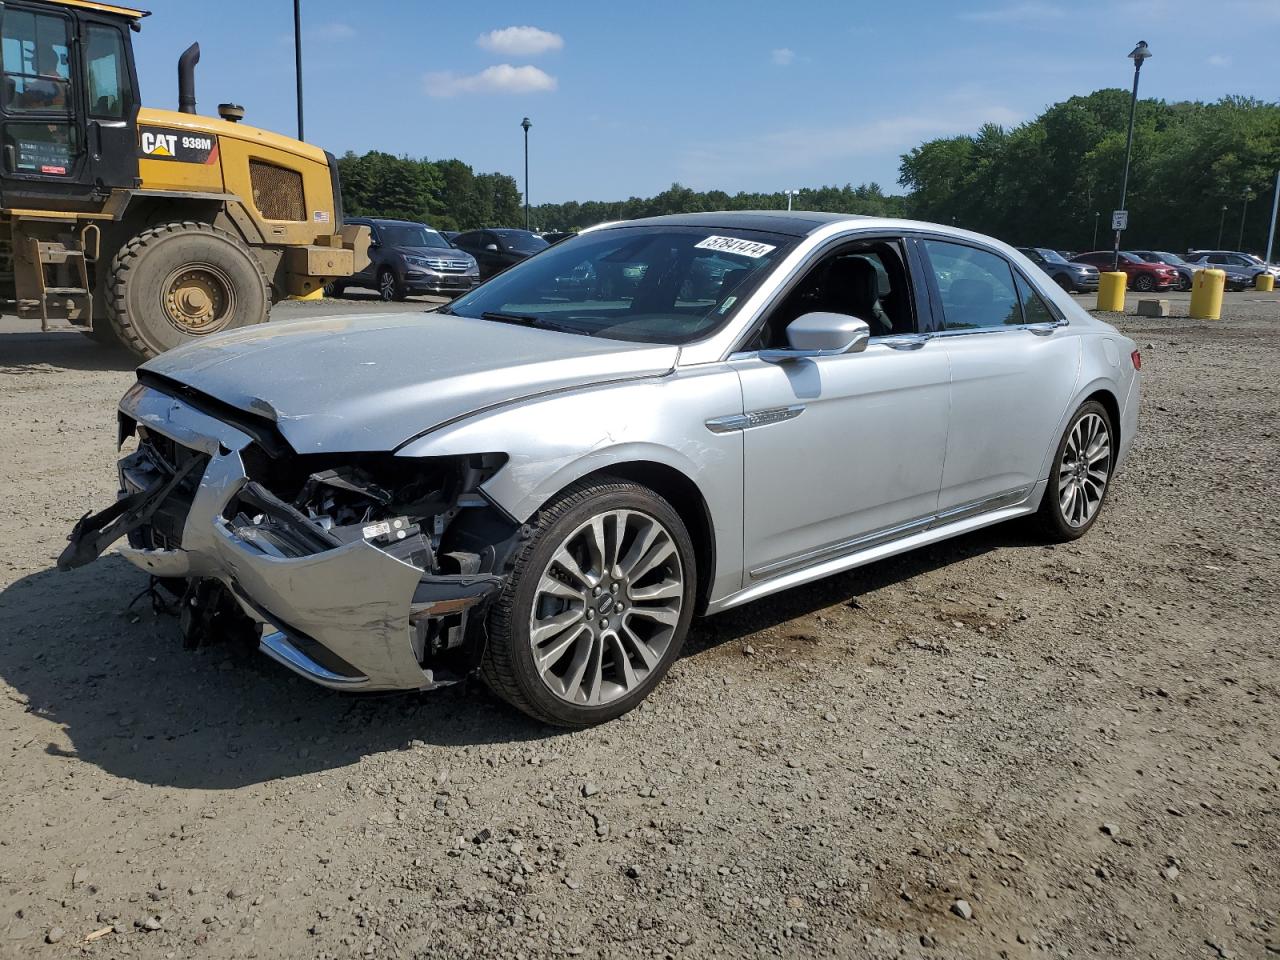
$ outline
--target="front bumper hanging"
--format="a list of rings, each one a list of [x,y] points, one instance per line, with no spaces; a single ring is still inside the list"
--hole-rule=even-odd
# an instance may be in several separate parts
[[[485,574],[436,575],[390,555],[364,539],[340,544],[280,500],[275,521],[305,525],[296,529],[300,555],[282,555],[277,545],[253,538],[253,528],[240,529],[227,517],[232,501],[249,487],[256,498],[275,498],[248,478],[240,452],[251,442],[249,436],[153,389],[138,386],[122,400],[121,411],[147,430],[206,454],[142,489],[131,490],[122,468],[122,489],[118,503],[95,515],[86,515],[74,528],[58,565],[65,570],[87,563],[117,539],[147,523],[183,479],[205,465],[188,509],[179,544],[164,547],[120,546],[120,554],[144,572],[163,578],[212,578],[222,583],[261,631],[260,650],[311,681],[333,688],[367,690],[424,690],[447,684],[423,665],[425,629],[447,619],[452,628],[492,599],[504,584],[501,577]]]

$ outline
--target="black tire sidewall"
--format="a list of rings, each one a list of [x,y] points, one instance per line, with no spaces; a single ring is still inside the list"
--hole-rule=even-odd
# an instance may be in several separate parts
[[[1154,289],[1155,285],[1153,280],[1149,277],[1145,276],[1139,276],[1134,282],[1134,290],[1141,292],[1149,292]]]
[[[693,543],[678,513],[662,498],[638,484],[605,485],[598,496],[588,498],[563,513],[536,535],[517,565],[517,575],[510,584],[509,636],[491,635],[489,643],[509,643],[510,663],[522,697],[534,707],[535,715],[557,725],[583,727],[609,721],[635,708],[659,683],[680,654],[691,622],[696,600],[696,559]],[[671,535],[679,553],[685,584],[680,620],[663,659],[647,678],[627,695],[599,707],[586,707],[567,703],[548,690],[536,672],[529,636],[529,619],[540,576],[565,537],[592,516],[615,509],[628,509],[646,513],[661,523]]]
[[[1055,450],[1040,512],[1042,521],[1053,538],[1064,541],[1078,539],[1088,532],[1101,515],[1110,491],[1118,448],[1114,423],[1105,406],[1096,401],[1087,401],[1078,408],[1069,421]],[[1101,417],[1107,426],[1112,449],[1110,462],[1108,466],[1108,481],[1103,493],[1102,501],[1089,521],[1080,527],[1073,526],[1066,521],[1062,514],[1059,496],[1059,465],[1072,431],[1080,419],[1090,414],[1095,414]]]
[[[270,312],[270,290],[263,270],[251,251],[235,237],[202,223],[170,223],[146,231],[124,246],[113,262],[109,315],[120,339],[136,352],[149,357],[206,336],[182,331],[166,317],[162,300],[163,284],[173,272],[189,264],[207,263],[219,269],[234,287],[235,299],[232,316],[214,333],[265,322]]]

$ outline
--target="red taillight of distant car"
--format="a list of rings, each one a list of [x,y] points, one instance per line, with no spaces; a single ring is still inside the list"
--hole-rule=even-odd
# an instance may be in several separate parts
[[[1141,356],[1140,351],[1135,349],[1131,354],[1131,361],[1135,370],[1141,370]]]

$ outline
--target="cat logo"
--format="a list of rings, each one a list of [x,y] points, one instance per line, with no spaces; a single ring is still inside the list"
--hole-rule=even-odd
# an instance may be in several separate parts
[[[147,156],[164,157],[174,157],[176,153],[176,135],[145,131],[141,135],[142,152]]]

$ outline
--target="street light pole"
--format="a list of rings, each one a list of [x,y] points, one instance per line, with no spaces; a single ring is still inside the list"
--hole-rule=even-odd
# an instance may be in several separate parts
[[[1245,226],[1245,220],[1247,212],[1247,205],[1252,196],[1251,192],[1246,188],[1242,195],[1243,202],[1241,219],[1237,246],[1237,250],[1244,251],[1243,240]]]
[[[799,192],[798,189],[788,189],[784,191],[787,197],[787,208],[788,212],[792,211],[793,201],[793,197]]]
[[[1140,41],[1128,57],[1134,61],[1134,73],[1128,131],[1119,210],[1124,211],[1127,193],[1127,187],[1135,124],[1137,98],[1140,70],[1144,61],[1152,55],[1145,40]],[[1113,271],[1119,271],[1119,254],[1122,229],[1115,230],[1113,254]]]
[[[1268,264],[1272,262],[1271,260],[1273,245],[1276,229],[1277,215],[1280,210],[1280,170],[1277,170],[1275,186],[1273,192],[1273,205],[1266,249],[1265,259]]]
[[[526,231],[530,229],[529,181],[528,142],[528,133],[532,124],[528,117],[524,117],[521,123],[524,134],[524,218]]]
[[[1100,217],[1100,211],[1095,211],[1095,220],[1093,232],[1093,240],[1090,249],[1095,251],[1097,248],[1097,239]]]
[[[295,59],[298,140],[305,141],[304,130],[303,89],[302,54],[301,19],[300,0],[294,0]]]
[[[1225,223],[1225,218],[1228,208],[1227,204],[1223,204],[1221,207],[1220,225],[1216,247],[1222,249],[1222,239]]]

